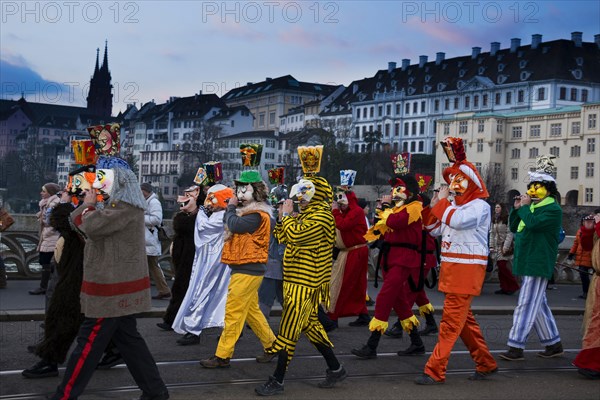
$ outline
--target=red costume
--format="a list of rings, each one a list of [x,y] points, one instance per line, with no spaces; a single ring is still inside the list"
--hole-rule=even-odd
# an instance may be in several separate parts
[[[365,295],[367,287],[368,249],[364,235],[368,232],[363,210],[358,204],[356,196],[352,191],[346,193],[349,206],[345,209],[336,209],[332,210],[336,225],[336,245],[340,251],[332,269],[331,288],[331,299],[329,311],[329,316],[332,320],[336,320],[340,317],[353,316],[368,313],[365,302]]]

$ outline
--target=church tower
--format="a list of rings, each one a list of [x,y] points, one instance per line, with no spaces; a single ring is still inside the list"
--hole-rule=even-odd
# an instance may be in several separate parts
[[[89,113],[98,116],[107,118],[111,116],[112,112],[112,103],[113,97],[112,93],[111,76],[108,66],[108,56],[107,43],[106,41],[103,61],[101,66],[99,66],[99,49],[97,49],[97,54],[95,67],[93,76],[91,77],[87,101],[87,108]]]

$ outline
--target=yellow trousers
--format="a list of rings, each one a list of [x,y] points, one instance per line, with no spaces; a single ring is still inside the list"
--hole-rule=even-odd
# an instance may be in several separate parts
[[[270,348],[275,340],[275,336],[258,304],[258,290],[263,279],[263,276],[255,276],[239,273],[235,273],[231,275],[228,291],[225,313],[224,329],[221,335],[215,355],[221,358],[230,358],[233,356],[235,345],[246,323],[247,322],[262,344],[264,349]]]

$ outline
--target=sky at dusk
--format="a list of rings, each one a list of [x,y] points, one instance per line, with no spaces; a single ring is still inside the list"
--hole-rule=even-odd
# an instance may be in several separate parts
[[[0,98],[17,100],[23,91],[28,101],[83,106],[98,49],[101,62],[106,41],[114,91],[113,115],[125,109],[127,103],[164,102],[171,96],[191,96],[200,91],[222,95],[235,87],[289,74],[301,81],[348,85],[353,80],[374,76],[377,70],[386,68],[389,61],[400,63],[406,57],[416,64],[420,55],[427,55],[430,61],[435,60],[436,52],[446,52],[446,58],[470,54],[473,46],[481,47],[483,52],[489,51],[490,42],[499,41],[502,48],[510,47],[510,38],[521,38],[523,45],[531,44],[531,34],[541,34],[544,41],[570,38],[573,31],[583,32],[584,42],[594,42],[594,34],[600,34],[600,2],[596,1],[231,1],[2,1],[0,5]]]

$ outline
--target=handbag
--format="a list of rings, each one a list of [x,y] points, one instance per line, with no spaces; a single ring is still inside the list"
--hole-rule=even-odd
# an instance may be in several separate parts
[[[4,209],[0,209],[0,232],[3,232],[7,230],[11,226],[15,223],[14,218]]]
[[[158,236],[159,241],[163,242],[164,241],[170,241],[171,239],[164,228],[164,227],[161,222],[161,224],[160,226],[156,226],[157,230]]]

